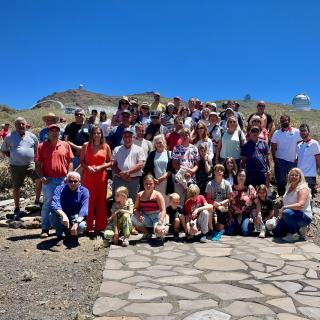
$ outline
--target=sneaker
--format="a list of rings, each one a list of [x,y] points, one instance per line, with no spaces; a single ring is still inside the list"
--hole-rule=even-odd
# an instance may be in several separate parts
[[[223,230],[216,232],[216,234],[212,237],[212,241],[219,241],[224,233],[225,232],[224,228]]]
[[[176,242],[180,240],[179,235],[180,234],[175,232],[173,236],[173,240]]]
[[[206,234],[201,234],[200,237],[200,243],[206,243],[207,241],[207,239]]]
[[[11,219],[15,220],[19,220],[21,218],[22,214],[22,211],[21,213],[20,208],[15,208],[14,211],[13,216],[12,214]]]
[[[305,239],[308,231],[308,226],[303,226],[299,228],[299,234],[301,238]]]
[[[133,227],[130,233],[132,235],[138,235],[139,234],[137,230]]]
[[[285,237],[282,237],[282,240],[288,242],[294,242],[299,240],[300,238],[299,234],[298,233],[292,234],[288,233]]]
[[[49,234],[49,230],[42,229],[40,236],[40,238],[48,238]]]
[[[266,231],[265,230],[261,230],[259,234],[259,238],[265,238],[266,234]]]
[[[129,240],[125,238],[125,239],[122,240],[122,247],[128,247],[129,245]]]

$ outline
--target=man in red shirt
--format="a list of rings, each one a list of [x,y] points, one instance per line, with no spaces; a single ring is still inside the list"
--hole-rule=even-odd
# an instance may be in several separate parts
[[[10,133],[10,125],[9,123],[5,123],[4,127],[0,130],[0,138],[2,138],[4,140],[6,136]]]
[[[183,121],[182,117],[178,116],[177,116],[174,121],[174,126],[173,131],[167,134],[166,137],[168,149],[170,151],[172,151],[174,147],[180,144],[181,144],[181,138],[179,132],[183,127]]]
[[[73,156],[71,148],[68,142],[59,140],[60,127],[56,124],[51,124],[48,128],[48,140],[40,144],[39,145],[37,150],[35,159],[36,161],[36,171],[42,182],[43,204],[41,212],[42,222],[42,231],[40,237],[44,238],[48,237],[50,225],[49,214],[51,210],[51,203],[55,188],[62,183],[68,172],[73,170],[72,159],[73,161]]]

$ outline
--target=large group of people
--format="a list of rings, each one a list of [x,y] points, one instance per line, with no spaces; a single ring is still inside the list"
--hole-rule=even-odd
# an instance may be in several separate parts
[[[75,109],[75,120],[68,125],[52,112],[43,117],[45,125],[38,137],[31,133],[24,118],[16,118],[13,131],[9,133],[7,123],[2,133],[3,141],[0,151],[9,158],[15,208],[12,218],[19,219],[21,215],[19,199],[20,190],[27,175],[35,181],[35,205],[41,207],[42,227],[41,238],[49,237],[50,228],[54,228],[59,239],[66,237],[76,238],[81,234],[85,233],[92,237],[103,235],[106,245],[113,243],[128,246],[130,234],[143,233],[147,239],[154,236],[161,244],[168,232],[172,231],[174,240],[180,241],[184,232],[187,241],[219,241],[223,235],[251,235],[256,233],[262,238],[270,234],[289,242],[296,241],[305,236],[307,228],[312,219],[312,198],[316,192],[317,171],[320,167],[320,146],[318,141],[312,139],[309,126],[303,122],[298,128],[291,127],[290,115],[281,115],[278,129],[275,120],[265,112],[266,105],[262,100],[257,103],[257,111],[246,119],[240,111],[240,104],[231,100],[224,104],[219,112],[216,104],[212,102],[202,103],[199,99],[191,98],[185,106],[178,95],[165,105],[160,102],[160,94],[156,91],[153,104],[126,97],[121,97],[116,113],[109,120],[105,111],[92,110],[87,120],[85,109]],[[275,184],[279,196],[283,197],[283,205],[276,216],[270,193],[271,184]],[[106,196],[111,188],[113,195]],[[41,193],[44,199],[40,204]]]

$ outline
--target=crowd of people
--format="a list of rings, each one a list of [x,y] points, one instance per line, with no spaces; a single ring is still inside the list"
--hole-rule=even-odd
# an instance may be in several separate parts
[[[203,103],[198,99],[190,98],[187,105],[183,105],[180,97],[174,97],[172,102],[163,105],[160,100],[160,94],[156,92],[152,104],[125,97],[120,98],[117,112],[109,119],[104,111],[93,110],[87,119],[84,109],[75,109],[75,120],[68,124],[51,112],[43,118],[45,125],[37,138],[29,129],[26,120],[20,117],[16,118],[13,131],[9,133],[9,123],[4,129],[1,152],[9,158],[15,207],[13,219],[21,218],[20,202],[20,191],[27,175],[35,181],[35,206],[41,207],[42,227],[41,238],[48,238],[51,227],[55,229],[58,240],[68,237],[74,239],[84,233],[93,238],[98,234],[104,236],[106,245],[113,243],[128,247],[130,234],[143,233],[147,239],[154,234],[161,244],[168,232],[173,232],[173,240],[180,241],[182,231],[188,241],[219,241],[223,235],[251,235],[255,233],[262,238],[270,234],[289,242],[296,241],[303,237],[312,218],[311,198],[315,195],[317,171],[320,167],[320,143],[312,138],[308,124],[303,123],[297,128],[291,127],[290,115],[282,114],[279,120],[280,128],[266,110],[266,104],[262,101],[257,102],[257,111],[246,119],[241,112],[239,103],[231,100],[224,104],[220,113],[216,104],[212,102]],[[273,202],[270,196],[270,186],[274,182],[283,204],[276,217]],[[109,186],[113,195],[107,198]]]

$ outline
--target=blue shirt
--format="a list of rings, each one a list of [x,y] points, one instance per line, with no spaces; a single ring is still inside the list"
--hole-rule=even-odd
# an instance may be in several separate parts
[[[201,114],[200,110],[196,109],[192,111],[189,116],[191,116],[192,120],[193,120],[193,124],[196,125],[199,121],[201,118]]]
[[[266,142],[262,140],[258,140],[258,142],[255,142],[251,140],[248,141],[248,142],[243,145],[241,152],[241,156],[243,156],[247,158],[246,166],[246,170],[251,172],[252,171],[266,172],[268,171],[267,162],[267,156],[269,153],[269,148]]]
[[[79,184],[78,188],[74,191],[72,191],[67,184],[62,184],[55,189],[53,199],[51,205],[51,209],[55,211],[62,210],[69,218],[77,214],[81,217],[87,217],[88,213],[89,197],[89,193],[88,189]]]
[[[40,131],[39,136],[39,140],[40,142],[44,142],[44,141],[48,140],[48,133],[49,129],[47,127],[45,128],[44,128]],[[62,140],[63,140],[64,130],[63,128],[60,128],[59,139]]]
[[[121,145],[122,143],[122,138],[125,127],[122,124],[118,126],[113,128],[109,134],[107,138],[107,141],[112,150]],[[129,126],[129,129],[133,132],[135,132],[135,130],[134,126]]]

